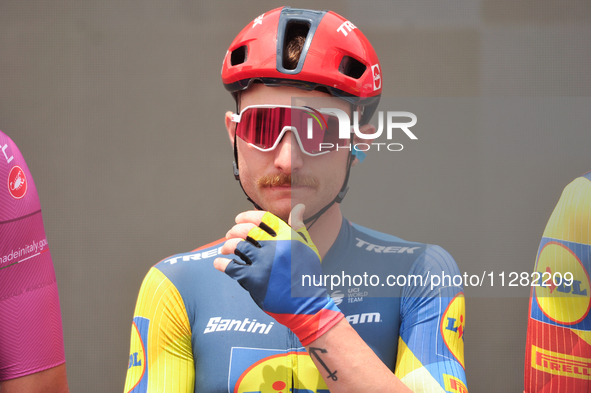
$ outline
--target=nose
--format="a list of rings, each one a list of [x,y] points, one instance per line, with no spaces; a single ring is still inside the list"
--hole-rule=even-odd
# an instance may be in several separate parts
[[[275,150],[275,158],[274,163],[275,167],[279,169],[286,174],[290,174],[303,166],[303,154],[297,141],[295,135],[292,131],[287,131],[278,145]]]

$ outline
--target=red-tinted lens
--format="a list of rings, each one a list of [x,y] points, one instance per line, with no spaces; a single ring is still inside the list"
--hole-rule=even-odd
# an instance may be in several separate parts
[[[318,154],[323,152],[335,150],[337,145],[345,145],[347,140],[339,140],[339,123],[337,117],[324,114],[311,110],[296,108],[275,107],[277,108],[248,108],[242,113],[240,123],[237,124],[236,135],[261,149],[268,149],[273,147],[285,126],[295,128],[304,150],[310,154]]]
[[[339,140],[339,123],[337,117],[325,114],[322,114],[314,110],[292,109],[292,124],[297,124],[298,134],[302,143],[304,150],[311,154],[318,154],[324,152],[335,150],[337,145],[342,144]]]
[[[249,108],[241,114],[241,122],[237,124],[236,135],[240,137],[245,141],[254,145],[262,149],[268,149],[272,147],[286,124],[285,123],[290,121],[289,115],[285,113],[288,108]]]

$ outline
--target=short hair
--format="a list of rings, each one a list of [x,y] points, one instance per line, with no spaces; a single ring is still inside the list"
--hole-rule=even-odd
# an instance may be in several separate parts
[[[291,28],[287,30],[285,49],[283,52],[283,64],[284,68],[292,70],[296,68],[300,58],[308,32],[308,27],[302,24],[294,24]]]

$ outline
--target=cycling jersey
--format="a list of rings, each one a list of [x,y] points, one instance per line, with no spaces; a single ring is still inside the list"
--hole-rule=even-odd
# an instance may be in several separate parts
[[[591,171],[575,180],[566,187],[546,226],[538,251],[534,276],[540,286],[534,286],[531,293],[526,348],[525,373],[525,389],[526,393],[591,392],[591,316],[589,312],[591,305],[591,283],[588,275],[591,270]]]
[[[43,224],[41,210],[36,188],[28,168],[18,148],[5,134],[0,131],[0,381],[16,378],[38,372],[65,363],[61,316],[56,279]]]
[[[224,238],[194,251],[165,259],[151,269],[142,284],[133,319],[131,345],[125,392],[328,392],[325,382],[306,351],[293,333],[263,312],[239,284],[213,267],[213,261],[220,253]],[[459,274],[456,264],[450,255],[440,247],[410,242],[364,228],[344,220],[338,237],[322,262],[323,274],[339,276],[346,283],[333,287],[327,282],[328,292],[352,326],[379,357],[403,382],[416,391],[443,392],[467,392],[464,369],[463,340],[465,322],[464,299],[461,286],[452,284],[451,277]],[[444,278],[445,283],[431,287],[433,275]],[[415,285],[404,285],[402,277],[407,280],[419,280]],[[321,277],[311,277],[317,284]]]

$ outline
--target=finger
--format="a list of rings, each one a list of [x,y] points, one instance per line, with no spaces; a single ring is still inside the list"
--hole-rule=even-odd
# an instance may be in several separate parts
[[[297,204],[292,210],[289,217],[288,222],[288,223],[292,228],[293,229],[297,231],[298,230],[304,226],[303,218],[305,209],[305,205],[301,204]]]
[[[225,255],[234,254],[235,249],[238,244],[238,243],[243,240],[238,238],[233,238],[228,240],[224,243],[224,244],[221,249],[221,253]]]
[[[245,223],[251,223],[257,226],[261,223],[262,218],[266,212],[267,211],[247,211],[240,214],[235,218],[235,222],[238,224]]]
[[[230,229],[227,233],[226,235],[226,239],[237,238],[244,239],[248,236],[248,232],[253,228],[257,226],[256,225],[252,223],[245,223],[241,224],[237,224]]]
[[[218,270],[222,272],[225,272],[226,268],[232,260],[225,258],[216,258],[213,263],[214,267]]]

